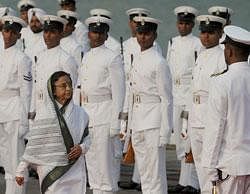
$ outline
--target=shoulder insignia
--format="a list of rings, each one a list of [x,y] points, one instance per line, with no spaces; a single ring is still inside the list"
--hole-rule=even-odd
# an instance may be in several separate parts
[[[212,74],[210,77],[216,77],[225,73],[228,71],[228,66],[226,69],[221,72]]]

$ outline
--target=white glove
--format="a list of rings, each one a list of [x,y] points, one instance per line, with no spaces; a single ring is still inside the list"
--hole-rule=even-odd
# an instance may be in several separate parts
[[[165,147],[167,144],[167,138],[160,136],[159,143],[158,147]]]
[[[123,120],[121,120],[121,124],[120,137],[121,141],[124,141],[126,137],[127,131],[127,127],[126,129],[127,125],[127,122]]]
[[[205,169],[208,173],[208,175],[211,183],[212,182],[217,182],[219,179],[218,173],[217,169],[215,169],[205,168]]]
[[[114,129],[110,128],[110,136],[111,138],[116,136],[119,135],[119,131],[121,130],[118,129]]]
[[[188,126],[188,120],[186,119],[181,120],[183,121],[182,125],[181,138],[185,140],[186,139],[188,138],[187,130]]]

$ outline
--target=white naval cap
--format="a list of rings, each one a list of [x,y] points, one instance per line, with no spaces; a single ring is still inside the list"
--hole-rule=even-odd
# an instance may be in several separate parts
[[[137,24],[136,30],[137,32],[141,32],[156,31],[158,26],[161,22],[160,20],[150,17],[141,16],[137,16],[133,18],[135,19],[134,20]]]
[[[225,39],[222,43],[222,44],[229,43],[235,45],[239,47],[246,47],[250,48],[250,32],[245,29],[242,28],[237,26],[231,25],[229,25],[224,28],[224,33],[226,34],[226,38]]]
[[[200,31],[204,32],[204,31],[208,32],[206,31],[214,31],[218,29],[222,29],[225,24],[226,24],[226,20],[220,17],[211,15],[199,15],[201,16],[197,16],[197,18],[196,18],[199,23],[199,27]]]
[[[42,17],[47,14],[43,9],[37,8],[32,8],[28,10],[28,20],[29,24],[32,18],[32,16],[36,16],[41,23],[43,23]]]
[[[212,6],[214,7],[210,7],[208,10],[208,13],[216,16],[221,17],[228,20],[233,13],[233,10],[229,8],[222,6]]]
[[[87,18],[85,21],[85,23],[88,27],[89,31],[96,32],[101,32],[99,33],[108,32],[109,30],[109,26],[111,25],[112,21],[111,19],[105,17],[99,16],[94,16]]]
[[[105,17],[111,19],[112,17],[112,13],[109,11],[105,9],[99,8],[95,9],[91,9],[89,13],[90,13],[91,16],[100,16]]]
[[[73,18],[77,20],[78,19],[78,15],[77,12],[68,10],[60,10],[57,12],[57,16],[64,18],[68,20],[71,18]]]
[[[132,8],[128,10],[127,9],[126,13],[130,18],[130,20],[133,20],[134,17],[139,16],[147,16],[151,14],[152,13],[148,10],[144,8]]]
[[[179,18],[178,19],[188,20],[192,19],[190,20],[194,20],[195,16],[199,15],[198,14],[198,10],[196,8],[189,6],[178,6],[180,7],[176,7],[174,10],[175,15]]]
[[[64,27],[68,22],[67,20],[58,16],[52,15],[44,15],[43,17],[42,15],[42,20],[44,24],[44,30],[48,30],[57,29],[62,31]]]
[[[20,0],[17,5],[18,9],[21,11],[28,11],[29,8],[33,8],[37,5],[36,4],[33,0]]]
[[[17,16],[16,11],[9,7],[0,7],[0,18],[4,16],[9,15],[16,16],[16,14]]]
[[[22,27],[26,27],[27,26],[24,20],[18,17],[14,16],[6,15],[8,16],[3,16],[1,19],[1,20],[3,24],[3,29],[10,29],[20,32],[22,28]]]

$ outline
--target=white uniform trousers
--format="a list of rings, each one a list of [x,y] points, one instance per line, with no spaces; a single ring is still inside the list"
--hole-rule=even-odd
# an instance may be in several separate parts
[[[138,166],[137,162],[135,160],[133,171],[132,181],[135,183],[136,183],[140,184],[141,180],[140,182],[140,177],[139,173]]]
[[[15,180],[15,176],[17,165],[19,164],[19,160],[22,155],[23,155],[24,149],[24,140],[18,137],[19,121],[10,121],[8,122],[0,123],[0,159],[1,163],[5,170],[6,189],[5,194],[24,194],[26,189],[26,183],[22,186],[18,186]]]
[[[191,128],[191,133],[189,133],[191,138],[191,144],[193,156],[197,173],[199,181],[201,192],[201,194],[211,194],[212,188],[212,183],[209,181],[213,179],[208,175],[208,174],[206,170],[202,167],[201,162],[202,148],[203,142],[203,138],[204,130],[207,130],[203,128]]]
[[[185,152],[190,152],[190,136],[189,138],[185,140],[181,138],[182,126],[183,119],[181,117],[181,112],[185,110],[185,106],[183,105],[174,105],[174,111],[173,115],[174,125],[174,135],[176,146],[176,151],[177,159],[182,161],[181,162],[181,167],[180,171],[179,184],[183,186],[191,186],[197,189],[199,189],[199,184],[197,175],[195,167],[195,165],[190,163],[185,163]]]
[[[97,191],[104,192],[110,192],[110,194],[114,193],[118,190],[117,167],[117,160],[115,157],[114,149],[114,145],[111,137],[110,136],[110,125],[102,125],[100,126],[96,126],[92,128],[89,128],[89,132],[91,140],[91,144],[90,148],[86,154],[86,161],[88,174],[88,178],[90,186],[94,193],[99,192]]]
[[[226,180],[220,183],[217,188],[219,194],[250,194],[250,175],[247,175],[243,176],[231,176]]]
[[[135,153],[135,157],[137,161],[139,172],[141,178],[142,192],[144,194],[168,194],[167,187],[166,162],[166,147],[159,147],[159,128],[156,129],[150,129],[136,132],[132,130],[132,143]]]

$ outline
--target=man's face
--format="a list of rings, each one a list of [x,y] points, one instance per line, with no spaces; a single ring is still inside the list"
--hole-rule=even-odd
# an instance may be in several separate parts
[[[21,11],[20,14],[20,18],[23,19],[28,25],[28,11]]]
[[[4,43],[5,49],[6,49],[16,44],[17,41],[21,36],[20,32],[14,31],[16,30],[8,29],[3,29],[2,32]]]
[[[137,26],[136,22],[135,22],[132,20],[129,21],[129,26],[131,30],[132,37],[135,37],[136,35],[136,26]]]
[[[191,33],[192,31],[192,29],[194,25],[192,22],[181,21],[177,21],[177,27],[178,31],[181,36],[185,36]]]
[[[63,33],[63,37],[66,37],[70,35],[71,33],[72,35],[72,33],[75,29],[75,28],[74,24],[70,23],[68,23],[65,27]]]
[[[150,32],[138,32],[136,33],[137,41],[139,44],[141,48],[141,51],[143,51],[150,48],[151,47],[152,47],[155,40],[157,36],[157,33],[152,31],[148,31]]]
[[[69,4],[65,4],[61,5],[61,9],[63,10],[76,11],[76,8],[74,4],[72,3],[67,3]]]
[[[48,49],[53,48],[59,45],[60,43],[60,41],[62,37],[62,32],[58,31],[60,30],[54,29],[50,29],[52,30],[44,30],[44,35],[43,33],[44,40],[46,44]]]
[[[218,30],[214,30],[216,31],[206,32],[200,32],[200,38],[202,45],[206,48],[210,48],[215,46],[219,44],[219,41],[221,36],[221,32]]]
[[[90,41],[90,45],[92,49],[93,48],[101,46],[106,41],[108,37],[107,32],[102,32],[104,33],[99,32],[95,32],[89,31],[88,33],[88,37]]]
[[[43,30],[43,26],[39,19],[35,16],[32,16],[31,20],[29,24],[31,29],[33,32],[34,33],[38,33],[42,31]]]

